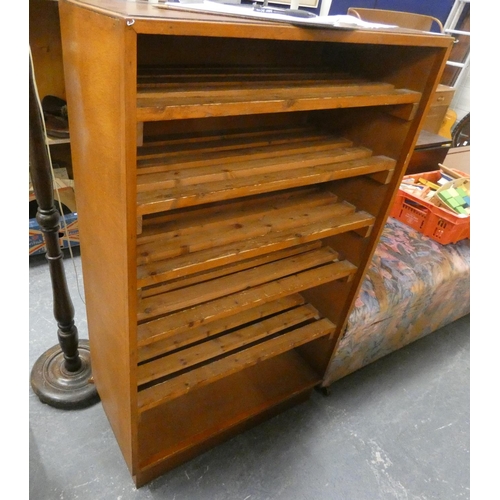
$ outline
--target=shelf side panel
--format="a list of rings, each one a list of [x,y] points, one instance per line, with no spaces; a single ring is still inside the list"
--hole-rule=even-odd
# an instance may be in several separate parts
[[[130,470],[133,471],[135,414],[134,364],[131,359],[136,350],[132,339],[135,334],[135,241],[128,235],[135,235],[135,180],[127,170],[127,162],[135,160],[135,136],[129,133],[136,128],[131,122],[135,115],[130,107],[136,104],[134,86],[126,84],[129,79],[135,80],[134,70],[135,66],[134,31],[125,29],[124,21],[83,9],[66,2],[60,2],[60,9],[67,97],[81,249],[93,377],[105,411]]]

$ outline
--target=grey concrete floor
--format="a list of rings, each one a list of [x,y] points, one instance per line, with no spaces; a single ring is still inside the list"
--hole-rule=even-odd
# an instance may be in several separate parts
[[[131,499],[212,500],[397,500],[470,499],[469,417],[470,413],[470,324],[467,316],[335,383],[329,396],[314,392],[309,401],[291,409],[213,449],[144,486],[136,490],[100,403],[82,410],[59,410],[42,403],[29,387],[30,500],[127,500]],[[30,369],[41,354],[57,343],[48,266],[44,257],[30,257]],[[76,248],[74,258],[66,254],[64,260],[68,284],[75,309],[75,320],[81,339],[88,338],[83,292],[79,252]]]

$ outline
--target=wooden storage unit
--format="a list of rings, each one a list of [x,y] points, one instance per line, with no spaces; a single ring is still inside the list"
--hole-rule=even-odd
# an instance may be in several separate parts
[[[262,419],[306,399],[315,386],[320,386],[405,168],[427,105],[441,74],[452,41],[448,36],[315,29],[166,10],[148,4],[110,0],[83,3],[63,0],[60,5],[64,57],[90,342],[94,377],[105,410],[135,482],[140,485]]]
[[[440,84],[439,84],[431,100],[431,103],[422,128],[430,133],[439,134],[441,128],[445,119],[446,114],[453,99],[455,91],[455,88]]]

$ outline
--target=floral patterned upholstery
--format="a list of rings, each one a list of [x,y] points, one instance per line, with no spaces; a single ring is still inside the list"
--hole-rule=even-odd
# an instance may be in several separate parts
[[[327,371],[323,384],[325,386],[402,347],[470,313],[470,240],[466,239],[453,244],[441,245],[393,218],[389,218],[385,227],[357,299],[348,321],[347,327]]]

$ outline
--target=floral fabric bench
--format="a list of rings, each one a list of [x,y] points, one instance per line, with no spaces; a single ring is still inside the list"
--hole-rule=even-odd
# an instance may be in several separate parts
[[[325,388],[341,378],[386,355],[470,313],[470,240],[466,239],[453,244],[441,245],[393,218],[389,218],[385,227],[354,307],[348,320],[347,327],[327,370],[323,384]]]

